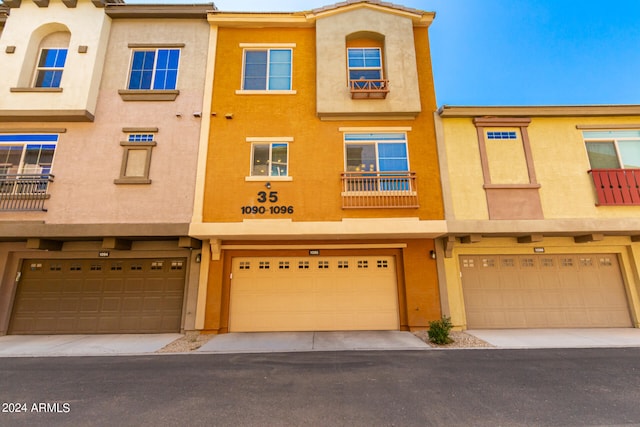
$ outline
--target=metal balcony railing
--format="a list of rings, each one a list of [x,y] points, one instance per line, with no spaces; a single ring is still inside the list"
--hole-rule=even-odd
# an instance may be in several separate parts
[[[389,80],[350,80],[350,90],[352,99],[365,99],[369,98],[376,99],[385,99],[389,90]]]
[[[598,200],[597,204],[602,206],[613,205],[640,205],[640,169],[596,169],[588,171],[593,179]]]
[[[49,198],[47,191],[49,183],[53,181],[54,176],[50,174],[0,174],[0,211],[46,211],[44,204],[45,200]]]
[[[416,172],[397,171],[399,172],[345,172],[341,174],[342,184],[342,205],[343,209],[352,208],[419,208]]]

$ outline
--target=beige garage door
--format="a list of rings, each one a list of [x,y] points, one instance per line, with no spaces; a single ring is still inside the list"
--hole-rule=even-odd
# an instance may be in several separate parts
[[[234,258],[230,300],[230,330],[235,332],[258,331],[397,330],[399,326],[396,271],[393,257],[358,257],[347,256],[343,257],[327,257],[287,258],[263,257]]]
[[[186,263],[184,259],[145,259],[115,260],[24,260],[15,298],[9,330],[10,334],[83,334],[106,333],[146,333],[179,332],[181,321]]]
[[[468,328],[542,328],[565,327],[631,327],[631,321],[619,265],[615,254],[588,254],[584,255],[523,255],[459,256]]]

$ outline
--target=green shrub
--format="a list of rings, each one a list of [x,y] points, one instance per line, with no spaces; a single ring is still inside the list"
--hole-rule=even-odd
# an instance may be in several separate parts
[[[454,341],[449,337],[449,333],[453,326],[449,317],[444,316],[439,320],[429,322],[429,329],[428,331],[429,341],[436,344],[448,344]]]

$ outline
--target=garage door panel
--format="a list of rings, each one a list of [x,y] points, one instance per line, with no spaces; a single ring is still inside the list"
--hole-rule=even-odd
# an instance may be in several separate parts
[[[335,257],[309,258],[292,257],[276,258],[247,257],[233,259],[232,264],[232,276],[230,304],[230,331],[344,330],[355,329],[398,329],[397,288],[392,257]],[[384,261],[384,267],[377,268],[376,261],[380,258]]]
[[[178,332],[181,324],[184,284],[184,260],[159,260],[27,260],[23,262],[22,277],[16,291],[9,330],[13,334],[132,333],[163,332]]]
[[[471,328],[570,327],[629,327],[631,323],[627,301],[619,265],[615,255],[589,255],[559,255],[461,256],[460,260],[467,324]]]

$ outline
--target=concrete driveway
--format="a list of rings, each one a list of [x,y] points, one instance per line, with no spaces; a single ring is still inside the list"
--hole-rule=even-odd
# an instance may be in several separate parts
[[[410,332],[398,331],[350,331],[346,332],[293,332],[271,333],[230,333],[215,336],[193,353],[260,353],[361,350],[443,350],[430,347]],[[129,334],[125,335],[90,335],[0,336],[0,357],[90,356],[155,354],[160,349],[185,336],[180,334]],[[508,349],[640,347],[640,329],[628,328],[603,328],[599,329],[520,329],[498,330],[470,330],[465,332],[484,340],[496,348]]]
[[[499,348],[521,349],[526,348],[591,348],[614,347],[640,347],[640,328],[600,328],[582,329],[576,328],[574,329],[514,329],[492,330],[467,330],[466,333],[473,335]]]

